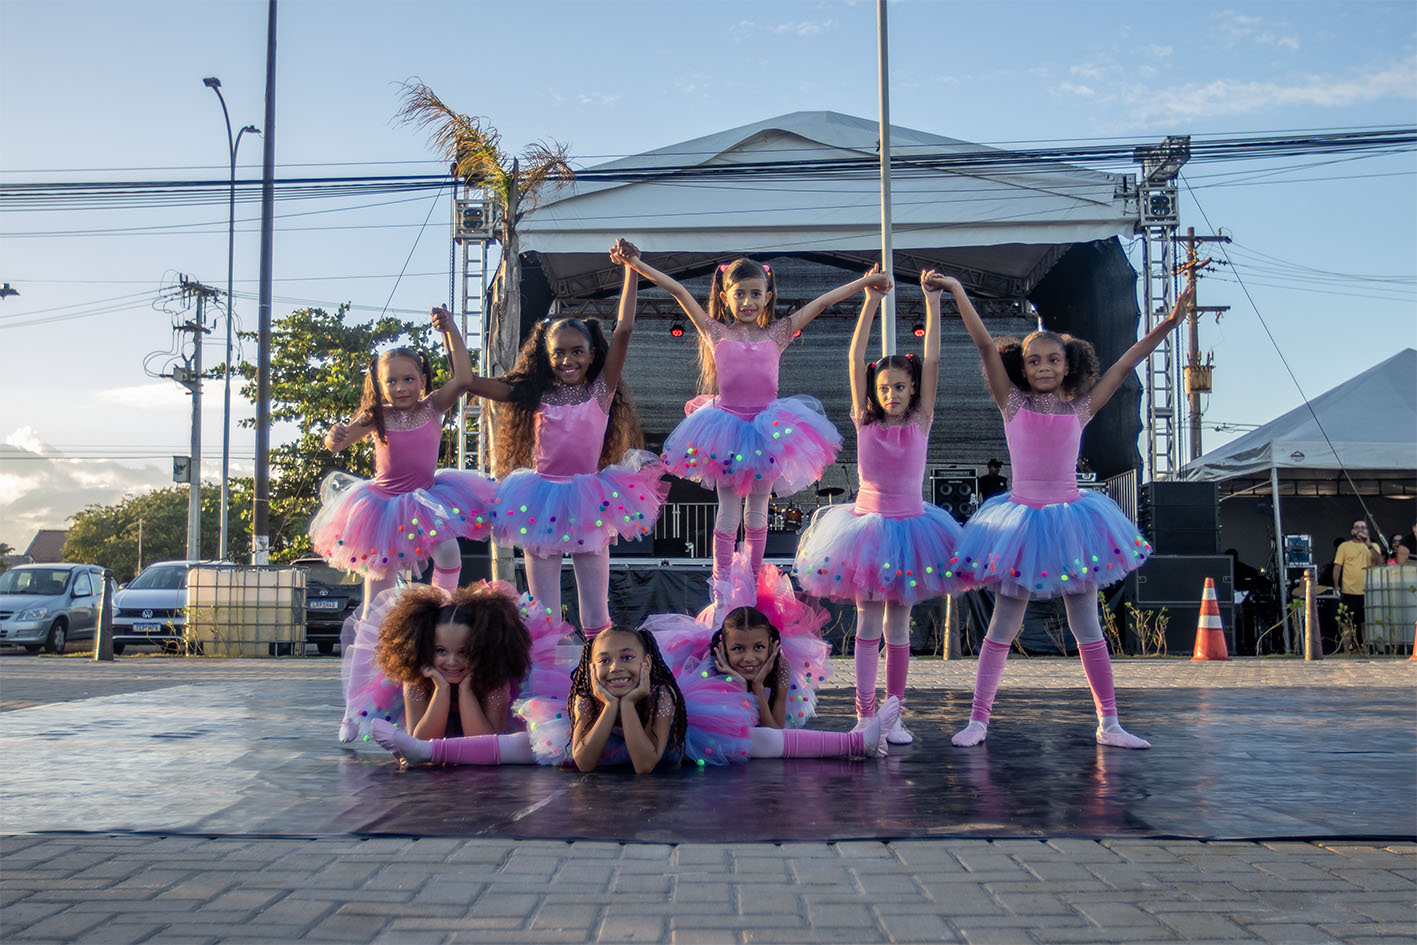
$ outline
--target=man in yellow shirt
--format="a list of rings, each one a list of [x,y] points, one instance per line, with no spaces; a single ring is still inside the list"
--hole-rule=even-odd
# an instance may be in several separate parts
[[[1341,606],[1346,607],[1353,620],[1358,637],[1357,643],[1361,646],[1365,640],[1364,625],[1364,602],[1365,570],[1370,566],[1383,564],[1382,554],[1370,540],[1366,523],[1360,520],[1353,523],[1349,540],[1341,544],[1336,553],[1334,568],[1334,581],[1339,591]]]

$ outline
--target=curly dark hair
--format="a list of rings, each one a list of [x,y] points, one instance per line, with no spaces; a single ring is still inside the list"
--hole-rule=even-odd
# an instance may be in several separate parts
[[[726,615],[720,628],[714,632],[710,640],[709,653],[711,659],[719,644],[723,642],[725,630],[747,630],[760,627],[768,629],[770,642],[781,643],[781,637],[779,629],[765,613],[756,607],[750,606],[741,606],[732,610]],[[779,686],[784,680],[790,678],[785,668],[780,650],[767,679],[768,698],[770,703],[775,700]]]
[[[678,765],[684,758],[687,719],[684,698],[672,673],[663,658],[653,634],[643,628],[635,629],[620,625],[613,625],[597,634],[597,640],[616,633],[636,636],[650,661],[650,694],[638,702],[636,708],[642,724],[648,729],[651,723],[654,706],[662,691],[669,691],[674,702],[674,717],[665,751]],[[586,702],[595,707],[599,702],[594,693],[592,661],[593,640],[583,646],[579,663],[572,674],[571,687],[567,700],[567,717],[571,721],[573,741],[594,724],[594,718],[581,718],[578,712],[578,703]]]
[[[1044,339],[1055,341],[1064,349],[1066,361],[1066,375],[1060,387],[1061,392],[1067,399],[1087,392],[1095,385],[1100,375],[1100,364],[1095,350],[1090,342],[1070,335],[1044,330],[1037,330],[1027,335],[1022,341],[1010,335],[993,339],[1010,381],[1020,391],[1030,392],[1023,368],[1023,355],[1029,344],[1035,340]]]
[[[423,675],[423,668],[433,663],[435,632],[438,625],[451,622],[469,628],[467,652],[472,690],[480,700],[510,683],[519,683],[530,670],[531,637],[519,613],[517,602],[485,582],[456,589],[449,598],[439,589],[417,584],[405,590],[383,621],[375,653],[378,664],[391,680],[420,686],[431,697],[432,682]]]
[[[706,312],[709,317],[724,324],[733,325],[734,318],[730,309],[723,303],[722,294],[727,288],[747,279],[756,278],[765,280],[769,299],[757,319],[758,326],[766,329],[775,319],[776,288],[774,276],[769,266],[741,256],[731,262],[717,266],[713,273]],[[699,335],[699,393],[718,394],[717,372],[713,354],[713,346],[705,336]]]
[[[923,362],[913,354],[888,356],[867,364],[865,383],[867,396],[864,423],[879,422],[885,420],[885,412],[879,401],[875,387],[876,379],[880,371],[890,369],[898,369],[907,371],[913,386],[912,397],[907,409],[907,414],[919,409],[920,402]]]
[[[537,323],[523,344],[513,368],[501,379],[511,387],[510,400],[497,408],[495,474],[499,479],[517,468],[533,468],[534,418],[543,394],[556,383],[547,350],[547,335],[562,327],[571,327],[586,336],[592,351],[592,361],[586,373],[586,384],[591,383],[601,374],[610,344],[598,319],[552,318]],[[613,395],[603,447],[597,468],[618,462],[628,449],[643,448],[644,436],[629,387],[622,378]]]
[[[423,391],[425,395],[432,390],[432,374],[431,361],[426,353],[405,347],[397,347],[384,352],[370,359],[365,376],[360,405],[356,413],[356,422],[372,422],[379,442],[387,443],[383,409],[386,396],[379,379],[379,367],[396,357],[406,357],[416,364],[423,378]]]

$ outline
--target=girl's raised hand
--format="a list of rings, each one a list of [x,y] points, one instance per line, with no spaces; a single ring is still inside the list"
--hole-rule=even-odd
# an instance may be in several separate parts
[[[424,677],[433,680],[436,689],[447,689],[449,685],[445,676],[435,667],[431,665],[423,666],[421,672]]]
[[[718,671],[730,677],[746,688],[749,683],[742,675],[732,668],[726,654],[725,644],[721,639],[714,649],[714,656],[715,666]]]
[[[633,706],[649,695],[651,690],[650,681],[651,670],[648,660],[642,663],[639,678],[635,687],[621,699],[628,705]]]
[[[635,245],[624,239],[617,239],[610,251],[610,257],[612,262],[618,265],[629,265],[641,255]]]
[[[865,276],[865,289],[868,295],[874,292],[879,296],[883,296],[893,288],[893,283],[889,275],[882,271],[880,265],[876,263]]]
[[[608,707],[612,707],[618,704],[618,698],[606,688],[602,682],[592,673],[591,683],[594,695],[602,704]]]
[[[1166,321],[1168,330],[1181,323],[1194,309],[1196,290],[1194,279],[1190,279],[1187,283],[1176,302]]]
[[[450,311],[446,308],[440,305],[433,308],[430,313],[433,326],[440,334],[447,334],[455,331],[455,327],[453,317]]]

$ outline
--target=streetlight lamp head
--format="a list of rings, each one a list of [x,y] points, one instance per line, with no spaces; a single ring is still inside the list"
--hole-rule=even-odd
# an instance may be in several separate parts
[[[251,133],[255,134],[260,135],[261,133],[260,129],[253,125],[248,125],[240,130],[244,133]]]
[[[220,79],[216,77],[207,77],[202,80],[205,86],[213,89],[217,89],[221,87]]]

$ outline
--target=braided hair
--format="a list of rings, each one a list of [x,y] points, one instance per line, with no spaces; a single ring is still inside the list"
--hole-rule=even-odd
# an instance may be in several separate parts
[[[880,403],[876,389],[876,378],[880,372],[889,369],[903,370],[907,372],[913,387],[912,396],[906,412],[908,414],[918,409],[920,402],[923,367],[921,359],[912,354],[901,355],[897,354],[884,357],[867,365],[865,381],[866,387],[866,398],[864,423],[882,422],[886,416],[885,411]]]
[[[653,634],[642,628],[634,629],[620,625],[613,625],[596,636],[598,640],[615,633],[631,635],[638,639],[650,664],[650,694],[636,704],[637,713],[643,726],[647,729],[651,726],[655,704],[662,692],[669,692],[674,702],[674,716],[665,752],[678,763],[683,760],[687,727],[687,718],[683,696],[673,675],[663,658]],[[594,706],[599,702],[594,691],[592,657],[594,646],[593,641],[583,646],[580,659],[571,677],[571,688],[567,699],[566,710],[572,726],[573,740],[583,730],[594,724],[594,719],[580,717],[578,706],[584,703]]]
[[[387,443],[384,415],[384,404],[387,398],[379,377],[379,368],[396,357],[403,357],[415,362],[423,379],[423,392],[425,396],[432,388],[432,370],[430,360],[426,353],[406,347],[396,347],[370,359],[365,376],[361,400],[356,416],[356,422],[371,423],[380,442]]]
[[[383,621],[376,647],[376,660],[390,680],[418,686],[431,696],[433,683],[423,675],[423,668],[433,664],[436,627],[449,623],[468,627],[467,661],[472,690],[480,700],[504,686],[520,682],[530,670],[531,637],[519,613],[517,603],[506,594],[486,582],[455,589],[448,597],[438,589],[417,584],[405,590]]]
[[[1100,376],[1100,363],[1095,350],[1090,342],[1073,336],[1040,329],[1030,333],[1021,341],[1013,336],[1002,336],[994,340],[1007,375],[1013,386],[1026,393],[1031,392],[1023,367],[1026,348],[1035,340],[1051,340],[1061,346],[1065,354],[1066,374],[1060,386],[1060,392],[1068,399],[1091,390]]]
[[[730,630],[738,631],[765,627],[768,631],[770,643],[781,645],[781,635],[779,630],[766,613],[754,606],[741,606],[732,610],[725,616],[721,626],[712,635],[709,646],[710,658],[715,653],[720,643],[725,643],[725,631]],[[783,661],[783,656],[780,649],[766,678],[769,704],[776,699],[779,684],[788,678]]]

